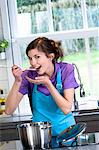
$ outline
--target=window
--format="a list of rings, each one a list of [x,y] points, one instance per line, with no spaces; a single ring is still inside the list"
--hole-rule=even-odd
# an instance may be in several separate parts
[[[26,10],[29,10],[35,17],[30,19],[35,25],[31,24],[32,31],[30,32],[34,35],[39,36],[45,36],[61,40],[64,50],[65,55],[64,60],[69,62],[74,63],[78,66],[85,89],[86,93],[86,96],[92,95],[99,96],[97,88],[97,79],[99,72],[95,72],[95,68],[99,67],[99,64],[98,59],[99,55],[98,50],[99,52],[98,35],[98,28],[91,28],[94,27],[99,27],[99,21],[98,17],[99,9],[98,11],[99,3],[99,2],[98,2],[94,0],[74,0],[76,1],[70,0],[51,0],[41,1],[37,0],[27,4],[23,3],[22,5],[22,0],[21,0],[21,4],[19,7],[18,2],[18,0],[17,1],[17,6],[18,16],[19,14],[23,16],[23,12],[29,12]],[[24,39],[27,41],[26,44],[24,40],[23,40],[22,44],[19,40],[19,43],[21,52],[21,56],[23,61],[23,67],[26,67],[26,63],[25,48],[21,48],[28,44],[28,40]],[[21,13],[19,10],[21,5]],[[43,21],[47,19],[47,23]],[[31,12],[30,10],[31,7]],[[36,34],[39,33],[41,34]]]
[[[36,33],[48,32],[49,28],[48,30],[48,15],[46,1],[44,0],[33,0],[29,1],[25,0],[26,1],[22,0],[17,0],[17,15],[18,29],[18,33],[22,35],[24,35],[25,33],[25,35]],[[24,25],[24,29],[23,27]]]
[[[81,5],[81,1],[74,1],[70,0],[72,1],[66,0],[56,0],[58,1],[52,0],[51,4],[52,8],[53,19],[54,31],[60,31],[74,29],[78,29],[83,28],[82,16]]]
[[[96,0],[86,0],[87,16],[88,18],[88,26],[91,27],[99,27],[99,2]]]

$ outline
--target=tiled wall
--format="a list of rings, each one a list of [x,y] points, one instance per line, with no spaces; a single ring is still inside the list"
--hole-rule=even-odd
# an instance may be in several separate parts
[[[1,9],[0,11],[0,40],[2,37],[2,26],[1,13]]]
[[[7,72],[6,63],[6,59],[1,59],[0,57],[0,89],[2,89],[6,91],[7,91],[8,87],[8,83]],[[3,32],[2,23],[1,10],[0,11],[0,41],[3,37]]]
[[[3,89],[5,94],[3,95],[6,97],[9,91],[9,89],[11,86],[12,82],[10,83],[8,81],[8,74],[7,70],[10,70],[5,67],[8,66],[9,68],[7,61],[6,63],[6,59],[0,59],[0,89]],[[20,114],[18,113],[23,114],[31,114],[31,110],[29,106],[29,102],[27,96],[25,96],[24,99],[24,101],[21,101],[20,106],[20,112],[16,111],[15,114]],[[3,37],[3,31],[2,24],[1,11],[0,14],[0,39],[4,38]],[[10,77],[9,78],[11,78],[13,77],[9,75]],[[23,109],[26,108],[28,109]],[[8,86],[8,82],[9,84]]]

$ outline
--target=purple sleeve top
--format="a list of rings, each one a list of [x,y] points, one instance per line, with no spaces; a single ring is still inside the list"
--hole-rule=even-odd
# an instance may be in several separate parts
[[[62,79],[63,89],[67,89],[72,88],[77,89],[75,88],[79,87],[78,83],[76,81],[74,73],[74,66],[71,64],[66,63],[62,63],[61,67],[62,73]]]
[[[55,87],[56,85],[56,76],[59,69],[61,69],[61,76],[63,88],[63,90],[65,89],[74,88],[74,89],[80,86],[78,84],[76,81],[74,74],[74,69],[73,65],[68,63],[61,62],[59,63],[55,63],[55,69],[54,73],[51,78],[51,81]],[[39,75],[34,71],[25,71],[24,73],[23,71],[22,78],[22,83],[20,87],[19,92],[23,94],[23,95],[28,94],[29,96],[32,92],[34,85],[33,83],[28,82],[26,78],[25,77],[26,75],[33,79],[34,78]],[[50,94],[48,90],[45,85],[40,84],[39,86],[38,84],[38,90],[46,95],[49,95]]]

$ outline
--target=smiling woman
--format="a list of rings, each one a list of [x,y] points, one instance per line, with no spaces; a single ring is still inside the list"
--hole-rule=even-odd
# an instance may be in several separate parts
[[[55,147],[60,147],[59,142],[57,146],[57,138],[59,135],[59,139],[64,138],[67,140],[77,137],[79,133],[83,132],[85,128],[85,124],[75,125],[76,123],[73,115],[71,111],[74,95],[74,90],[79,86],[75,79],[74,72],[74,68],[72,64],[70,64],[62,62],[57,62],[58,59],[63,57],[63,51],[61,47],[61,43],[45,37],[39,37],[34,40],[30,42],[26,49],[26,53],[29,59],[29,62],[31,66],[34,70],[27,70],[23,72],[21,68],[15,65],[13,67],[12,72],[15,78],[15,80],[12,88],[8,95],[6,103],[6,111],[5,109],[6,114],[10,114],[14,112],[14,111],[25,94],[28,94],[31,106],[33,116],[32,119],[33,122],[51,122],[52,126],[52,134],[53,138],[52,146]],[[68,132],[67,134],[68,129],[71,129],[68,131],[74,132],[71,137]],[[75,130],[73,129],[71,128],[75,128]]]

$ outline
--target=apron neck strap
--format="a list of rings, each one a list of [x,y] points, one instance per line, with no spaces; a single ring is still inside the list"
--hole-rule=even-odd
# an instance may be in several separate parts
[[[57,73],[57,82],[56,87],[58,91],[61,91],[62,90],[62,86],[61,73],[61,69],[59,69]]]

